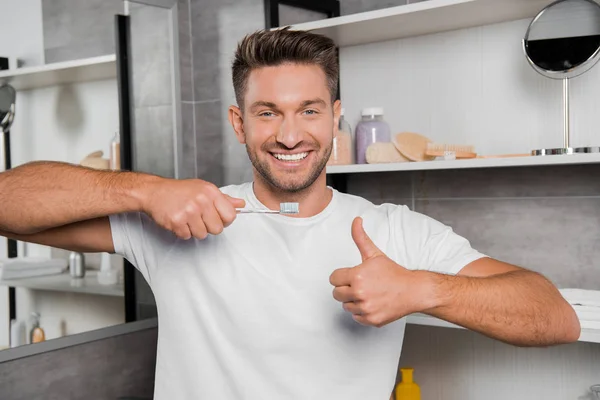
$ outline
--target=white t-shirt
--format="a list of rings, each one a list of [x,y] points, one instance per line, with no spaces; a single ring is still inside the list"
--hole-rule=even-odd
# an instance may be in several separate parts
[[[211,400],[260,400],[291,399],[388,400],[393,387],[405,329],[405,318],[380,328],[358,325],[333,297],[329,277],[335,269],[361,264],[360,254],[351,236],[351,223],[356,216],[363,216],[365,230],[377,246],[392,259],[404,267],[453,274],[483,255],[472,249],[468,241],[457,235],[448,227],[426,216],[410,211],[407,207],[388,204],[377,206],[362,198],[334,191],[332,201],[321,213],[307,219],[278,215],[243,214],[221,234],[202,240],[179,240],[172,233],[161,229],[145,214],[133,213],[110,217],[115,249],[139,269],[151,287],[157,303],[159,324],[155,392],[156,400],[188,399]],[[251,183],[221,188],[225,194],[245,199],[248,207],[264,207],[254,195]]]

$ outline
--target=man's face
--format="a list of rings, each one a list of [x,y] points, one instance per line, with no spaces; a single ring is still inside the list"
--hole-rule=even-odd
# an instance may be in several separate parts
[[[339,114],[339,102],[335,103],[336,112],[334,116],[325,74],[320,67],[313,65],[286,64],[281,66],[260,68],[251,72],[248,81],[244,101],[243,126],[236,130],[240,143],[245,143],[248,155],[255,169],[272,187],[289,192],[296,192],[308,188],[322,173],[332,150],[332,140],[337,130]]]

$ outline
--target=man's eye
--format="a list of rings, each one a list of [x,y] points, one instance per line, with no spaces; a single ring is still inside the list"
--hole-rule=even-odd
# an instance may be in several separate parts
[[[317,111],[315,110],[308,110],[304,111],[305,114],[310,115],[316,115],[317,113]]]
[[[274,115],[274,113],[267,111],[260,113],[259,116],[264,117],[270,117]]]

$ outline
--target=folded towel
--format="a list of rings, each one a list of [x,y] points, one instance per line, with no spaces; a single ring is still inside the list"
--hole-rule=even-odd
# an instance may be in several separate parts
[[[582,329],[595,330],[600,330],[600,321],[589,321],[583,320],[579,322]]]
[[[600,323],[600,307],[584,306],[574,305],[572,306],[578,317],[580,321],[596,321]]]
[[[67,260],[61,259],[54,259],[27,257],[23,257],[19,258],[5,259],[0,260],[0,280],[16,279],[40,276],[58,274],[62,273],[66,269],[68,264]]]
[[[600,308],[600,291],[593,290],[577,289],[560,289],[560,292],[562,295],[570,304],[575,305],[587,306],[596,307]]]

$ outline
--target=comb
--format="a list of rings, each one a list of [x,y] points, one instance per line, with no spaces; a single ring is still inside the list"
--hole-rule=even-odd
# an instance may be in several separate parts
[[[238,214],[248,214],[252,213],[263,214],[299,214],[299,203],[287,202],[289,203],[280,203],[280,210],[261,209],[243,208],[236,209]]]

